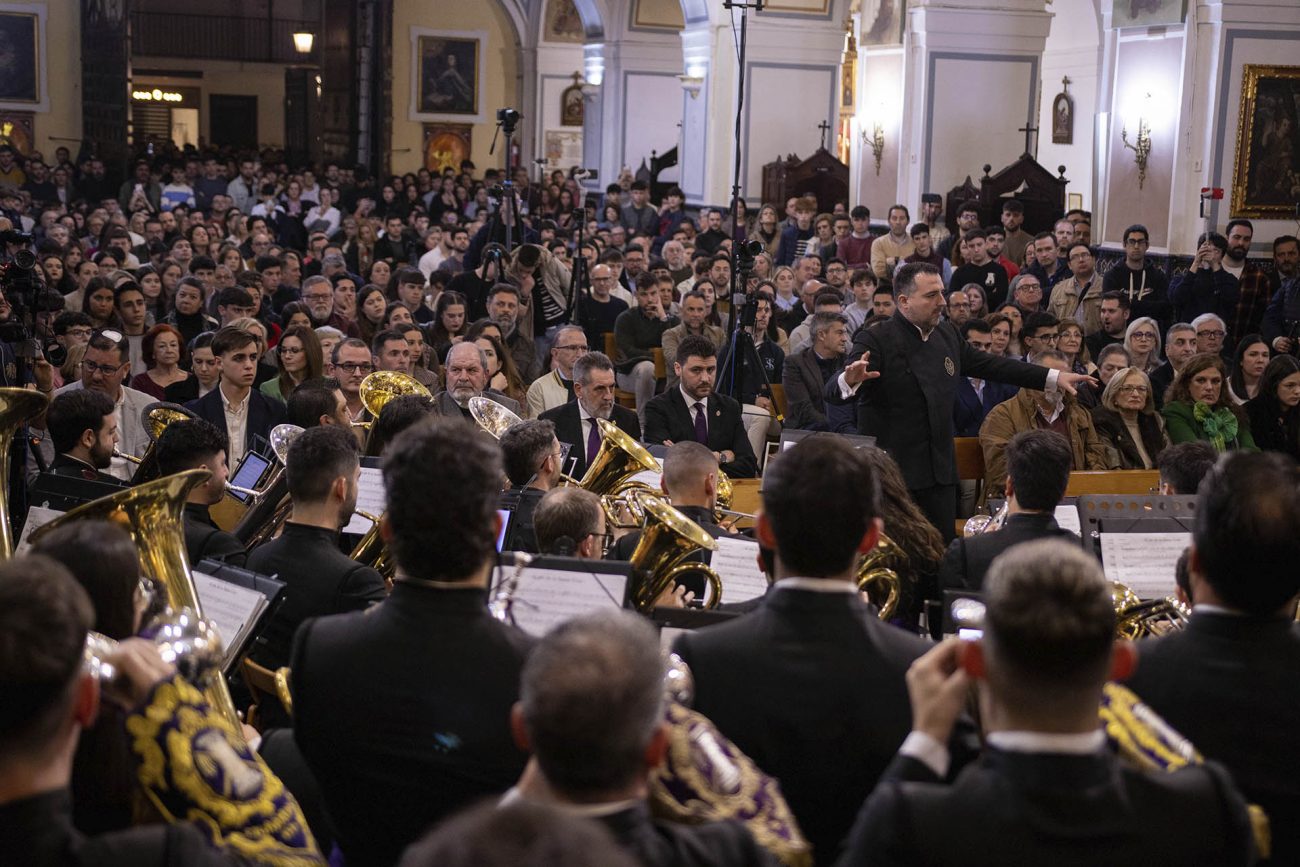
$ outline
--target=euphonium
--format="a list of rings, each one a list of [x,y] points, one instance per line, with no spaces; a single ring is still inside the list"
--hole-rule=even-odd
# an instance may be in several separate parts
[[[963,527],[962,536],[970,536],[994,532],[1001,529],[1009,512],[1009,500],[1000,509],[995,515],[975,515],[967,519]]]
[[[721,601],[722,589],[721,579],[717,572],[703,563],[683,562],[685,558],[700,550],[716,551],[718,545],[703,529],[659,497],[643,494],[639,499],[646,516],[645,525],[637,545],[630,558],[634,585],[633,604],[641,612],[649,611],[664,592],[671,588],[680,575],[691,572],[703,573],[711,591],[706,607],[713,608]]]
[[[495,439],[499,439],[509,428],[523,421],[521,417],[489,398],[478,396],[474,396],[469,399],[467,407],[472,417],[478,425]]]
[[[247,508],[232,532],[247,547],[252,548],[273,538],[290,513],[292,504],[289,499],[286,474],[288,451],[293,440],[305,430],[296,425],[286,423],[275,426],[271,431],[269,439],[277,464],[267,480],[255,490]]]
[[[858,591],[867,593],[879,607],[879,619],[888,620],[897,608],[901,592],[902,574],[908,573],[909,563],[907,554],[887,536],[882,533],[874,547],[862,557],[857,574]],[[877,598],[883,592],[885,600],[878,603]]]
[[[212,678],[221,676],[221,669],[224,658],[224,647],[222,639],[214,624],[196,615],[194,611],[187,609],[175,611],[169,609],[150,622],[141,633],[156,645],[165,661],[175,665],[181,677],[203,689]],[[92,630],[87,635],[84,657],[85,669],[105,686],[110,685],[118,673],[105,658],[116,651],[119,642]]]
[[[198,418],[195,413],[178,404],[161,401],[149,404],[141,411],[140,422],[150,441],[144,455],[138,459],[133,456],[116,452],[115,455],[138,465],[132,479],[133,485],[152,480],[158,476],[158,468],[156,462],[156,444],[158,439],[169,425],[177,421]]]
[[[1190,614],[1187,608],[1174,597],[1145,600],[1140,599],[1130,588],[1121,583],[1112,581],[1110,585],[1112,601],[1116,616],[1116,637],[1120,639],[1133,640],[1159,636],[1185,627]]]
[[[412,376],[398,371],[375,371],[364,378],[360,384],[359,391],[361,401],[373,419],[377,419],[388,401],[395,397],[406,395],[432,396],[428,389]],[[353,424],[370,431],[372,422],[357,422]]]
[[[642,445],[611,421],[597,418],[595,422],[601,434],[601,445],[579,483],[581,487],[601,497],[602,507],[611,526],[626,529],[643,526],[646,518],[637,494],[658,495],[657,491],[633,477],[643,472],[663,472],[660,463]],[[623,515],[631,515],[630,521]]]
[[[194,469],[161,478],[81,505],[35,531],[30,538],[33,543],[38,542],[44,535],[65,524],[82,520],[106,520],[118,524],[130,533],[136,546],[142,572],[165,590],[168,607],[176,611],[188,609],[201,619],[203,612],[194,583],[185,543],[183,509],[189,493],[212,475],[207,469]],[[240,722],[224,678],[213,678],[205,690],[208,702],[238,730]]]
[[[45,411],[50,401],[47,396],[37,391],[18,388],[0,388],[0,466],[6,474],[10,465],[9,458],[14,437],[21,426]],[[8,481],[0,484],[0,559],[9,559],[14,554],[14,542],[10,520],[8,498]]]

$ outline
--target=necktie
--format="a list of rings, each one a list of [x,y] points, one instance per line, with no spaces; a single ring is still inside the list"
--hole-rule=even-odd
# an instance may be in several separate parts
[[[695,432],[695,438],[697,442],[707,445],[708,435],[705,413],[705,405],[701,402],[696,402],[693,406],[696,413],[694,422]]]
[[[587,446],[586,463],[589,465],[593,462],[601,443],[601,437],[596,420],[593,418],[589,420],[590,424],[590,431],[587,440]]]

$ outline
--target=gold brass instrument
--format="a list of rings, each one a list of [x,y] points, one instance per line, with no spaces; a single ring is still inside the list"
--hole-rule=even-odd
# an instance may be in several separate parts
[[[680,575],[690,572],[702,572],[711,591],[705,607],[713,608],[721,601],[722,583],[718,573],[704,563],[684,562],[685,558],[700,550],[712,551],[718,549],[715,540],[698,525],[660,498],[649,494],[641,494],[638,498],[645,513],[645,524],[639,541],[630,558],[631,568],[634,583],[633,604],[639,611],[648,612],[664,592],[671,588]]]
[[[381,536],[380,527],[381,517],[358,509],[357,513],[372,522],[371,526],[358,542],[350,554],[351,559],[373,568],[380,573],[391,589],[395,572],[395,563],[387,546]]]
[[[112,453],[112,457],[121,459],[134,464],[139,465],[143,463],[143,458],[121,452],[121,451],[115,448]]]
[[[156,462],[156,442],[163,432],[173,422],[198,418],[195,413],[178,404],[162,401],[149,404],[141,411],[140,422],[149,439],[149,444],[143,456],[139,458],[115,451],[113,455],[139,465],[132,478],[132,485],[146,482],[158,477],[158,468]]]
[[[657,491],[642,482],[634,481],[634,477],[643,472],[663,472],[660,463],[641,444],[611,421],[596,418],[595,422],[601,434],[601,444],[578,485],[599,496],[608,522],[612,527],[623,529],[641,527],[645,522],[644,511],[638,497],[631,495],[637,493],[657,495]]]
[[[365,377],[360,384],[359,393],[362,403],[373,419],[377,420],[385,404],[395,397],[407,395],[417,395],[431,398],[432,395],[427,388],[412,376],[398,371],[375,371]],[[372,427],[373,421],[361,421],[351,423],[369,432]]]
[[[65,524],[83,520],[106,520],[119,525],[130,533],[137,548],[142,573],[164,589],[168,606],[175,611],[188,609],[201,619],[203,615],[187,554],[184,533],[184,506],[190,491],[210,478],[211,473],[205,469],[195,469],[157,479],[81,505],[40,528],[31,535],[32,543],[38,542],[44,535]],[[240,722],[224,678],[213,678],[204,691],[209,703],[238,730]]]
[[[523,421],[521,417],[492,400],[482,396],[474,396],[469,399],[467,407],[472,417],[481,428],[498,440],[511,427]]]
[[[1130,588],[1121,583],[1112,581],[1110,585],[1112,601],[1116,616],[1116,637],[1120,639],[1135,640],[1163,635],[1184,628],[1190,616],[1190,611],[1174,597],[1145,600],[1140,599]]]
[[[47,396],[37,391],[19,388],[0,388],[0,466],[6,474],[10,465],[9,460],[12,444],[19,428],[30,420],[44,413],[50,402]],[[14,552],[14,542],[10,520],[7,482],[0,484],[0,559],[10,559]]]
[[[901,596],[902,574],[906,574],[910,568],[908,555],[890,538],[882,533],[874,547],[861,558],[857,573],[857,585],[859,592],[866,593],[879,610],[878,616],[880,620],[888,620],[896,610]],[[878,598],[884,596],[883,602]]]

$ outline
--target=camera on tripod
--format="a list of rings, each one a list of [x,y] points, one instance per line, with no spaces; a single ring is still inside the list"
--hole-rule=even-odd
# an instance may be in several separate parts
[[[512,135],[518,123],[522,118],[521,112],[512,108],[502,108],[497,110],[496,115],[497,122],[502,128],[506,135]]]

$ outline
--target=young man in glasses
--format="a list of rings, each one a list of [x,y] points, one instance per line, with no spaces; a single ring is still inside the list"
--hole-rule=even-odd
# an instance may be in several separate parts
[[[1120,291],[1128,298],[1133,318],[1152,317],[1165,329],[1172,321],[1172,307],[1169,301],[1169,282],[1162,270],[1146,258],[1150,244],[1148,231],[1144,225],[1136,224],[1127,228],[1124,233],[1124,260],[1107,271],[1101,284],[1105,292]]]

